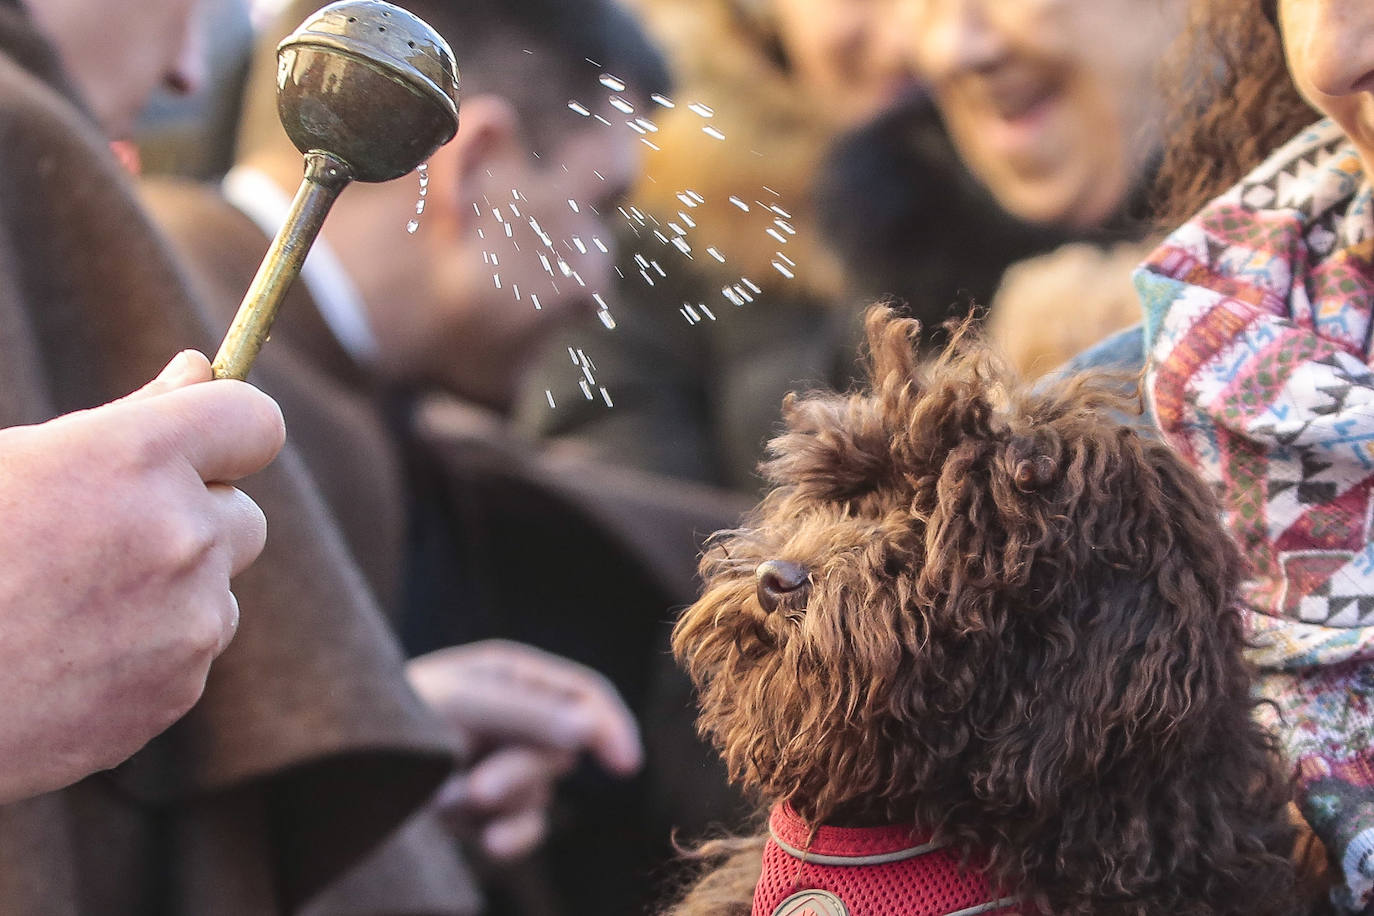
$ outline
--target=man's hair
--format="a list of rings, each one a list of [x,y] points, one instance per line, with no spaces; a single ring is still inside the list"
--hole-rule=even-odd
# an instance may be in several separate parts
[[[599,82],[603,74],[612,74],[640,97],[669,91],[670,79],[664,59],[635,18],[614,0],[393,0],[397,4],[425,20],[447,40],[456,55],[463,94],[491,93],[509,100],[520,118],[526,141],[535,153],[552,147],[569,130],[582,121],[567,108],[573,99],[591,107],[608,89]],[[294,0],[262,35],[248,76],[238,148],[240,158],[259,149],[281,145],[283,134],[275,109],[276,45],[323,4],[320,0]]]

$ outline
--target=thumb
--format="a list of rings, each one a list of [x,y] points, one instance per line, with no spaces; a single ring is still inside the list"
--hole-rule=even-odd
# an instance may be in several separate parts
[[[194,350],[186,350],[177,354],[156,377],[141,388],[122,399],[124,401],[136,401],[161,394],[193,384],[212,380],[213,374],[210,361],[204,354]]]

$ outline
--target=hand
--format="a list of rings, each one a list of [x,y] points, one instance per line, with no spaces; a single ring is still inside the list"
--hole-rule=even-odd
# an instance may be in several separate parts
[[[568,772],[583,752],[591,753],[609,772],[627,777],[639,769],[643,757],[636,721],[610,683],[601,674],[579,664],[519,643],[492,640],[440,650],[413,660],[408,667],[409,680],[419,695],[448,723],[458,741],[477,761],[469,771],[452,777],[436,796],[440,810],[456,828],[476,828],[483,850],[495,860],[514,860],[534,850],[547,833],[547,809],[556,781]]]
[[[197,352],[178,355],[151,384],[119,401],[37,425],[0,429],[0,803],[52,790],[123,761],[187,711],[201,696],[211,661],[229,644],[239,612],[228,581],[257,557],[265,542],[265,519],[255,503],[228,483],[263,468],[283,446],[284,430],[280,412],[270,398],[242,382],[212,381],[209,361]]]

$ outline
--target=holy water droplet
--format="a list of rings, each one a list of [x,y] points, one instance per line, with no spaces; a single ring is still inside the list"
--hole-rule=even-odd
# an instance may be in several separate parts
[[[616,92],[623,92],[626,88],[626,84],[616,77],[608,73],[603,73],[600,78],[599,82],[604,86]]]
[[[419,227],[419,220],[411,219],[406,226],[406,231],[411,234],[415,234]]]

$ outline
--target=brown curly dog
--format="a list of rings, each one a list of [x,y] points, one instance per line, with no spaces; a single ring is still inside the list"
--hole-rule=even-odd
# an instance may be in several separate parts
[[[773,808],[784,802],[809,828],[905,825],[951,850],[955,863],[1014,901],[959,912],[1086,914],[1274,914],[1298,912],[1286,806],[1290,793],[1268,735],[1254,722],[1241,619],[1232,605],[1242,560],[1218,523],[1214,497],[1169,449],[1117,421],[1119,384],[1081,378],[1021,387],[967,326],[939,361],[919,367],[913,351],[918,324],[879,307],[867,316],[871,390],[790,397],[784,405],[786,432],[772,442],[764,470],[773,488],[741,529],[717,533],[701,564],[705,592],[676,625],[673,648],[700,691],[700,728],[719,748],[732,776]],[[716,844],[717,862],[678,906],[677,913],[749,914],[766,837]],[[866,912],[836,897],[808,903],[811,914]],[[753,913],[809,912],[806,907],[753,903]]]

